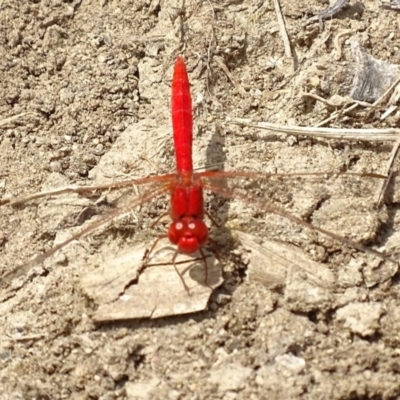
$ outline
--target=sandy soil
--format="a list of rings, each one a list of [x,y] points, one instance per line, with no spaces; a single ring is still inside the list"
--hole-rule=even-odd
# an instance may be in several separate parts
[[[335,107],[304,95],[304,91],[329,99],[350,94],[355,68],[350,44],[355,40],[376,59],[399,65],[397,13],[381,9],[379,0],[355,3],[330,21],[303,26],[313,14],[327,6],[316,0],[300,2],[280,1],[294,55],[286,56],[273,2],[246,1],[204,2],[187,1],[183,11],[179,2],[130,0],[18,1],[4,0],[0,6],[1,95],[0,148],[0,196],[17,196],[69,184],[89,184],[170,172],[174,168],[169,109],[171,70],[177,54],[184,54],[188,66],[195,109],[195,165],[199,168],[216,164],[227,170],[248,169],[273,173],[342,171],[384,173],[393,145],[382,142],[368,143],[279,136],[229,123],[235,117],[293,125],[314,126],[335,112]],[[207,194],[207,209],[224,227],[213,231],[224,267],[224,283],[214,291],[205,312],[161,318],[99,323],[95,318],[98,305],[86,295],[81,282],[105,261],[150,241],[166,226],[151,226],[169,207],[166,199],[157,200],[116,221],[101,232],[73,244],[10,282],[2,281],[0,312],[0,399],[394,399],[400,396],[399,370],[400,321],[397,264],[382,260],[265,212],[265,208],[235,199],[228,201]],[[366,177],[358,180],[318,183],[289,181],[261,189],[257,193],[305,220],[370,247],[395,254],[399,228],[395,187],[378,211],[372,204],[380,183]],[[0,265],[4,274],[53,246],[106,212],[111,200],[96,200],[65,195],[52,199],[43,199],[23,207],[2,207],[0,217]],[[340,114],[326,125],[333,127],[396,127],[398,111],[381,121],[385,108],[357,107],[351,113]],[[263,240],[274,239],[299,251],[277,282],[272,282],[275,260],[263,255]],[[259,272],[247,279],[257,245]],[[237,239],[237,228],[253,235],[254,244]],[[137,196],[134,188],[121,201]]]

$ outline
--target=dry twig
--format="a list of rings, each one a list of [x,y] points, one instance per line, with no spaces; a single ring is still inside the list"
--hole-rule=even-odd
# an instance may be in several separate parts
[[[245,90],[238,84],[234,78],[225,64],[221,57],[217,56],[214,56],[214,59],[227,76],[237,91],[243,96],[247,96],[247,94]]]
[[[371,142],[384,141],[397,141],[400,137],[400,129],[396,128],[376,129],[378,128],[360,129],[338,128],[304,127],[302,126],[293,126],[276,124],[265,122],[253,122],[249,119],[235,118],[227,121],[233,124],[258,128],[281,133],[288,135],[298,135],[314,137],[337,139],[338,140],[354,140]]]
[[[287,32],[284,19],[282,14],[281,9],[279,2],[279,0],[274,0],[275,11],[276,11],[278,23],[280,30],[281,36],[284,44],[285,52],[286,57],[290,58],[294,58],[293,57],[290,41]]]
[[[26,115],[36,115],[37,117],[37,114],[33,112],[27,112],[25,113],[21,113],[4,119],[0,120],[0,127],[4,126],[10,123],[15,121],[21,117],[22,117]]]
[[[398,157],[400,150],[400,139],[398,139],[395,143],[392,150],[390,157],[388,161],[385,173],[387,177],[382,183],[375,200],[376,204],[379,206],[384,198],[384,195],[390,182],[393,172],[393,166],[395,161]]]

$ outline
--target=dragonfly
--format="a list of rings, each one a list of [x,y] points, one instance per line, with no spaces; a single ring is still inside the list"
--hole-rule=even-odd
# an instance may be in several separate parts
[[[67,239],[22,265],[3,275],[1,282],[7,282],[27,272],[32,267],[41,263],[69,244],[90,234],[106,226],[119,216],[127,214],[143,204],[168,193],[170,197],[170,209],[169,213],[171,220],[167,233],[158,237],[148,253],[150,253],[159,239],[167,237],[176,249],[171,261],[185,286],[184,281],[176,266],[176,258],[179,253],[191,254],[199,252],[204,265],[207,282],[207,263],[203,248],[209,243],[215,246],[210,238],[206,217],[216,224],[212,216],[205,210],[204,191],[206,190],[228,199],[235,198],[251,204],[264,215],[273,214],[292,223],[317,232],[327,237],[363,252],[385,259],[386,255],[368,246],[330,231],[288,211],[275,200],[287,196],[295,182],[303,196],[308,196],[324,188],[324,196],[338,196],[345,190],[354,196],[368,196],[375,181],[387,178],[384,174],[347,172],[343,173],[321,172],[291,173],[271,173],[248,171],[207,170],[199,172],[194,170],[192,156],[193,130],[193,111],[189,80],[186,66],[183,56],[178,56],[175,63],[172,81],[171,110],[176,167],[176,171],[173,173],[88,186],[73,185],[19,197],[11,197],[0,200],[0,206],[17,206],[46,197],[51,197],[74,193],[84,196],[92,196],[97,193],[130,188],[137,186],[146,188],[141,195],[128,201],[122,206],[105,214]]]

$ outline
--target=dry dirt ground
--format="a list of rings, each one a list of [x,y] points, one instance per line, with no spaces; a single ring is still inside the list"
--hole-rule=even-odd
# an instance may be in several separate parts
[[[5,0],[0,3],[0,112],[0,197],[16,196],[70,184],[88,184],[171,172],[174,164],[169,109],[170,84],[175,56],[183,53],[187,61],[195,110],[195,164],[197,168],[218,164],[226,170],[250,169],[264,172],[343,171],[384,173],[393,144],[309,139],[303,136],[282,136],[229,123],[237,117],[290,125],[314,126],[344,107],[330,105],[303,94],[310,93],[324,99],[350,95],[355,66],[351,45],[356,41],[369,54],[385,62],[400,64],[398,13],[380,8],[380,1],[355,2],[331,20],[304,26],[307,19],[328,6],[319,0],[280,1],[293,54],[286,54],[273,1],[186,1],[185,6],[172,0],[35,0]],[[265,206],[206,195],[207,208],[224,227],[213,232],[224,267],[224,283],[213,292],[206,311],[154,319],[96,322],[97,305],[82,288],[82,277],[96,273],[104,259],[116,258],[136,245],[149,243],[166,226],[163,220],[153,228],[153,222],[168,209],[166,198],[142,206],[97,234],[80,240],[11,281],[3,279],[0,291],[0,399],[394,399],[400,397],[400,301],[396,263],[385,261],[265,212]],[[396,239],[400,233],[395,186],[386,194],[386,203],[376,210],[372,202],[380,183],[369,178],[316,185],[310,182],[292,180],[282,186],[258,189],[258,196],[270,197],[287,211],[338,234],[396,256]],[[18,207],[3,206],[0,211],[0,266],[4,274],[94,221],[110,206],[108,196],[97,201],[68,194]],[[360,104],[349,113],[339,113],[324,126],[352,128],[397,126],[398,111],[381,120],[387,104],[373,109]],[[279,279],[273,283],[274,256],[262,256],[266,238],[289,244],[298,255]],[[261,248],[258,271],[251,280],[249,272],[257,244]],[[141,304],[129,303],[135,313],[158,293],[149,286]],[[237,228],[253,235],[253,244],[234,235]],[[122,201],[138,196],[134,187]],[[121,315],[117,305],[110,315]]]

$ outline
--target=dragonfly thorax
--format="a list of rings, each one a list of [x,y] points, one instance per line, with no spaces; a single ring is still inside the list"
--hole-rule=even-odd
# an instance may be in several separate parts
[[[168,233],[168,237],[170,241],[178,246],[178,250],[183,253],[190,254],[196,251],[208,241],[208,229],[203,220],[189,216],[185,216],[171,223]]]

